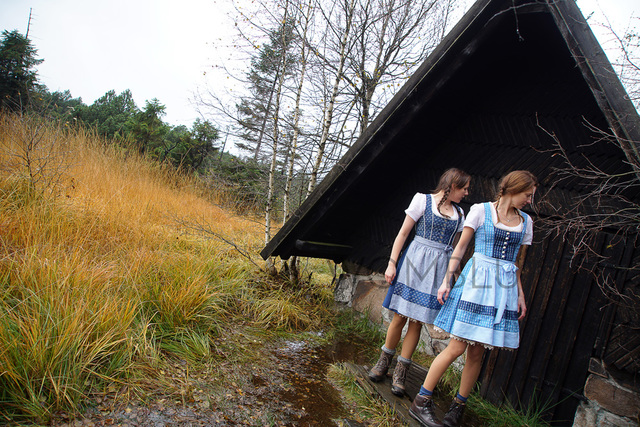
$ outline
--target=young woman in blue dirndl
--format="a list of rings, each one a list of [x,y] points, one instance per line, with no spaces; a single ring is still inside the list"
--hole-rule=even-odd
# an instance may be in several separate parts
[[[531,218],[520,210],[532,202],[537,185],[537,179],[528,171],[515,171],[504,176],[500,182],[497,201],[473,205],[466,219],[459,242],[452,254],[446,275],[438,291],[438,300],[443,306],[434,322],[434,326],[450,334],[451,339],[447,347],[433,360],[420,392],[414,399],[409,413],[424,425],[431,427],[459,425],[466,401],[480,373],[484,349],[493,347],[516,349],[519,345],[519,320],[525,316],[526,308],[520,275],[526,246],[532,243],[533,227]],[[444,372],[458,356],[466,351],[467,353],[458,394],[454,399],[442,423],[437,418],[433,410],[432,393]],[[453,275],[475,234],[475,255],[467,262],[452,290],[451,285]]]
[[[404,385],[407,371],[411,363],[411,358],[419,341],[422,324],[432,324],[441,307],[437,300],[437,291],[446,273],[450,256],[462,230],[464,215],[462,209],[456,205],[468,192],[470,176],[460,170],[453,168],[447,170],[440,178],[437,188],[433,194],[417,193],[406,211],[406,217],[393,245],[389,262],[385,274],[386,281],[391,285],[382,306],[394,312],[393,318],[388,328],[385,340],[379,360],[369,373],[371,381],[379,381],[384,378],[400,340],[404,326],[410,320],[393,376],[391,391],[398,396],[404,395]],[[398,258],[406,240],[415,225],[416,235],[398,261]]]

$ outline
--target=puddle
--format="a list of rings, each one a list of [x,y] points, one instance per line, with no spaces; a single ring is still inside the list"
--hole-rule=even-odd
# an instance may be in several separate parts
[[[328,344],[318,345],[304,341],[285,341],[279,348],[273,348],[271,352],[284,384],[277,387],[269,387],[268,381],[258,376],[254,376],[252,383],[257,388],[269,389],[273,391],[265,401],[264,392],[254,396],[265,405],[269,406],[278,413],[279,421],[277,425],[298,426],[324,426],[339,425],[336,421],[352,418],[343,406],[340,394],[327,380],[326,376],[329,365],[340,362],[350,362],[360,365],[368,364],[367,356],[371,351],[371,343],[361,341],[357,340],[339,340]],[[451,401],[451,397],[436,393],[433,397],[438,407],[438,415],[442,418]],[[462,424],[466,427],[476,427],[482,425],[474,414],[466,413]]]
[[[329,344],[317,345],[304,341],[286,341],[279,347],[273,349],[272,354],[282,378],[284,387],[270,388],[265,379],[259,376],[254,376],[251,381],[255,388],[264,390],[255,397],[272,407],[275,401],[280,407],[278,412],[286,418],[285,425],[319,425],[323,426],[338,425],[334,420],[343,419],[350,416],[343,406],[339,392],[327,381],[326,376],[329,365],[339,362],[351,362],[363,365],[367,360],[366,355],[367,347],[366,343],[358,343],[348,340],[340,340]],[[273,394],[266,396],[265,390],[273,390]]]

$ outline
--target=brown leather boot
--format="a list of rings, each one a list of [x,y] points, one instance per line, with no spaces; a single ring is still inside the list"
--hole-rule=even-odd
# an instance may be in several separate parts
[[[394,395],[401,397],[403,397],[405,393],[405,383],[406,375],[411,365],[411,360],[406,359],[399,357],[393,373],[392,380],[391,390]]]
[[[445,415],[443,422],[444,426],[449,427],[458,427],[462,418],[465,406],[465,403],[459,402],[455,397],[451,404],[449,409]]]
[[[418,395],[413,400],[409,413],[412,417],[418,421],[424,426],[431,427],[442,427],[443,425],[438,419],[435,413],[433,400],[429,397]]]
[[[388,353],[383,350],[378,361],[374,366],[369,372],[369,377],[371,381],[376,382],[381,381],[386,375],[390,364],[394,355]]]

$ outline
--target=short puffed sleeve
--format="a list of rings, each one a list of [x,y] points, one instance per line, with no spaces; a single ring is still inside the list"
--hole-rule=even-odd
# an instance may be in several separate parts
[[[485,217],[484,219],[485,213],[483,204],[475,204],[472,205],[468,214],[464,222],[464,227],[469,227],[475,230],[484,223]]]
[[[416,222],[422,217],[425,211],[426,207],[426,195],[422,193],[416,193],[413,198],[409,206],[404,212],[409,216]]]

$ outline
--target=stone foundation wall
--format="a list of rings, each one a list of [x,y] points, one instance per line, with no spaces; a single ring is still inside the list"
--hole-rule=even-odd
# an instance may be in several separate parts
[[[382,331],[386,332],[394,313],[382,307],[382,303],[387,293],[389,286],[382,275],[376,273],[360,275],[344,273],[338,279],[334,293],[335,301],[342,304],[368,316],[373,323],[378,325]],[[434,330],[432,325],[422,328],[420,341],[417,350],[432,356],[439,354],[447,345],[449,341],[448,334]],[[452,365],[460,371],[463,366],[463,355]],[[406,331],[406,325],[403,335]]]
[[[640,391],[635,381],[626,375],[609,368],[599,359],[592,358],[590,362],[589,375],[585,384],[584,393],[587,401],[581,403],[576,412],[573,426],[579,427],[589,427],[593,426],[612,427],[631,427],[640,425]]]

